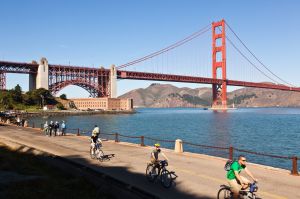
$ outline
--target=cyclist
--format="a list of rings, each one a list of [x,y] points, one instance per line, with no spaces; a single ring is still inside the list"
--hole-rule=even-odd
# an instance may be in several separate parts
[[[94,148],[98,141],[99,145],[100,144],[102,143],[100,139],[99,138],[100,130],[98,126],[96,124],[92,132],[91,139],[92,143],[91,144],[93,148],[94,150]],[[92,152],[94,151],[93,149]]]
[[[96,143],[99,135],[99,128],[96,124],[95,127],[92,132],[91,138],[94,143]]]
[[[153,168],[153,172],[157,171],[156,170],[157,167],[158,169],[158,174],[161,168],[160,167],[160,161],[158,157],[159,153],[160,154],[164,157],[164,159],[168,161],[168,159],[166,155],[162,152],[161,153],[160,145],[161,144],[158,143],[154,144],[155,149],[152,151],[150,160],[152,164],[156,165]]]
[[[239,191],[242,189],[247,189],[249,185],[250,181],[246,178],[240,175],[240,173],[243,169],[245,171],[247,175],[253,179],[253,181],[257,182],[257,180],[248,169],[247,167],[246,169],[246,157],[242,155],[240,155],[237,161],[234,161],[231,165],[230,169],[227,173],[227,180],[232,192],[233,192],[234,199],[238,199],[239,197]]]

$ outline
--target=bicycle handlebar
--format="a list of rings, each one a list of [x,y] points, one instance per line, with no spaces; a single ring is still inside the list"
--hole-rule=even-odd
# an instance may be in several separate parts
[[[161,166],[164,167],[168,166],[168,161],[167,160],[163,160],[161,161],[160,162]]]

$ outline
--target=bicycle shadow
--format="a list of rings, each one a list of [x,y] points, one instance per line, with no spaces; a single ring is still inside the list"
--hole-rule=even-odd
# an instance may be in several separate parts
[[[101,157],[101,162],[107,162],[111,160],[111,159],[115,157],[115,154],[106,154],[102,156]]]

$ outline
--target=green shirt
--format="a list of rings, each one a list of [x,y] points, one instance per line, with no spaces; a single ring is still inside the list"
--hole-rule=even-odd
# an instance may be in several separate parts
[[[245,169],[246,166],[242,165],[241,165],[236,161],[234,161],[231,165],[230,169],[227,173],[227,179],[231,180],[235,179],[236,176],[235,175],[234,171],[238,171],[239,174],[241,171],[241,170]]]

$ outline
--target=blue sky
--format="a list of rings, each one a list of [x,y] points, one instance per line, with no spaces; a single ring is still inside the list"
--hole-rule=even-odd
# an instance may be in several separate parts
[[[228,1],[190,0],[185,1],[173,0],[105,0],[99,1],[53,0],[49,1],[31,0],[22,1],[14,0],[1,1],[0,24],[0,59],[8,61],[29,62],[45,57],[48,59],[49,63],[84,66],[103,66],[107,68],[112,64],[120,65],[144,56],[150,53],[163,48],[187,36],[212,22],[224,18],[247,45],[274,73],[300,87],[300,79],[297,78],[300,71],[299,63],[300,29],[300,2],[296,0],[281,1],[277,0]],[[119,95],[136,88],[145,87],[154,82],[144,81],[123,80],[118,82],[118,91]],[[19,83],[26,91],[28,88],[28,79],[27,75],[8,74],[7,87],[11,88]],[[69,86],[59,93],[66,93],[68,97],[87,97],[88,93],[79,87]],[[207,85],[185,84],[173,84],[180,87],[199,87]]]

